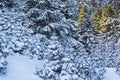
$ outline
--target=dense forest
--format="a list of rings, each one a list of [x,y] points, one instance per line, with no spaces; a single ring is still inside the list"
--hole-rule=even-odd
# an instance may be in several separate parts
[[[35,67],[36,71],[33,71],[34,75],[38,76],[40,78],[37,80],[113,80],[113,79],[107,79],[105,74],[107,73],[108,69],[115,69],[115,74],[120,76],[120,19],[120,0],[0,0],[0,76],[0,80],[20,80],[18,79],[13,79],[8,77],[8,79],[2,79],[1,77],[9,74],[9,68],[10,62],[16,64],[11,60],[7,60],[9,56],[13,56],[17,54],[22,55],[20,56],[25,56],[31,60],[35,59],[42,63]],[[14,69],[17,66],[13,66]],[[26,73],[23,77],[27,75]],[[34,78],[30,80],[35,80]],[[115,80],[120,80],[118,79],[114,79]],[[12,58],[17,59],[18,58]],[[16,73],[19,74],[21,73]],[[14,75],[16,74],[11,74]],[[23,79],[26,80],[28,79]]]

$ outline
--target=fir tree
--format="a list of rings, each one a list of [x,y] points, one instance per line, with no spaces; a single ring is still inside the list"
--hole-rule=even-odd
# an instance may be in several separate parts
[[[6,55],[4,53],[0,53],[0,74],[5,74],[6,72],[7,64],[8,64],[6,60],[5,61]]]
[[[77,69],[73,60],[72,61],[72,56],[69,56],[73,53],[69,50],[71,49],[66,48],[66,50],[64,46],[60,44],[58,37],[54,36],[52,36],[50,42],[50,44],[48,46],[48,51],[49,52],[45,53],[45,59],[44,68],[40,69],[42,68],[38,68],[37,73],[36,71],[36,75],[37,75],[42,78],[46,80],[67,80],[74,79],[72,80],[77,79],[80,77],[75,73],[77,73]]]
[[[118,17],[120,20],[120,14],[119,12]]]
[[[87,9],[86,5],[82,5],[82,9],[81,7],[78,17],[78,21],[77,19],[78,22],[82,21],[86,14],[87,10],[86,7]]]
[[[99,28],[100,24],[99,24],[101,17],[100,11],[99,7],[97,7],[94,13],[93,18],[93,23],[95,27],[95,30],[99,30]]]
[[[25,22],[26,26],[32,29],[33,29],[33,30],[35,34],[37,33],[46,35],[49,39],[53,34],[55,31],[55,35],[56,34],[61,37],[62,35],[64,35],[62,34],[67,32],[68,35],[68,30],[71,30],[67,28],[69,27],[66,27],[66,25],[71,25],[75,23],[75,24],[77,23],[73,20],[72,20],[71,16],[75,16],[73,15],[76,14],[76,11],[72,11],[75,10],[75,7],[72,7],[76,5],[76,2],[74,1],[73,0],[71,4],[71,0],[67,0],[63,2],[64,1],[59,0],[55,1],[57,0],[53,0],[35,1],[37,0],[33,1],[29,0],[25,2],[27,3],[26,4],[25,11],[27,15],[26,17],[29,21],[31,23]]]
[[[82,46],[82,49],[81,46],[78,50],[79,54],[75,55],[77,56],[76,58],[77,62],[76,60],[77,65],[76,63],[78,71],[78,72],[77,74],[85,80],[93,79],[93,73],[95,76],[97,80],[98,78],[98,80],[104,76],[103,75],[104,73],[101,74],[102,76],[102,77],[99,76],[94,69],[95,68],[99,68],[97,67],[100,66],[104,69],[103,64],[104,66],[104,60],[100,58],[102,55],[97,56],[98,60],[98,62],[97,61],[93,58],[97,58],[94,56],[98,55],[98,54],[95,50],[98,43],[97,38],[93,33],[93,29],[94,27],[92,25],[90,19],[89,21],[89,17],[85,17],[80,23],[79,25],[80,27],[79,26],[80,32],[80,36],[79,34],[80,38],[77,40],[81,42]],[[99,65],[98,64],[100,63],[97,63],[100,62],[101,64]],[[94,65],[98,65],[98,66],[96,66]]]
[[[14,1],[12,0],[0,0],[0,6],[1,8],[6,7],[12,8],[14,5]]]
[[[110,30],[110,26],[108,25],[106,25],[106,20],[107,22],[108,17],[114,17],[114,12],[112,8],[112,4],[111,6],[110,4],[106,6],[102,9],[102,13],[101,17],[102,15],[100,22],[100,32],[104,32],[103,33],[105,32],[109,32]]]

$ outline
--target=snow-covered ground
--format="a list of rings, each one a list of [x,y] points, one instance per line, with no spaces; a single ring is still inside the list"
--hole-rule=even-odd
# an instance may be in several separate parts
[[[105,74],[105,79],[103,80],[120,80],[120,77],[116,72],[115,68],[107,68],[106,70],[107,72]]]
[[[12,55],[7,57],[7,60],[9,64],[8,65],[7,70],[7,74],[5,75],[0,75],[0,80],[43,80],[41,79],[37,76],[35,74],[36,68],[37,66],[41,66],[42,68],[43,63],[44,62],[36,59],[29,59],[28,57],[17,54],[13,55],[12,57]],[[106,68],[105,78],[102,80],[120,80],[120,76],[116,74],[115,69],[116,68]]]
[[[39,60],[35,59],[29,59],[28,57],[17,54],[13,55],[15,56],[8,56],[7,60],[9,64],[8,63],[7,70],[7,74],[5,75],[0,75],[0,80],[41,80],[36,74],[35,76],[36,67],[38,66],[42,66],[43,64],[43,62]]]

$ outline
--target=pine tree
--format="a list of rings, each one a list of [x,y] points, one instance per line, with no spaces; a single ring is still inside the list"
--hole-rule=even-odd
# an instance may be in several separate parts
[[[119,12],[118,17],[120,20],[120,14]]]
[[[0,53],[0,74],[5,74],[6,72],[7,64],[8,64],[6,60],[5,61],[6,55],[4,53]]]
[[[107,23],[106,22],[109,17],[114,17],[114,15],[115,17],[114,12],[112,8],[112,5],[108,4],[110,5],[105,6],[102,10],[102,14],[101,17],[102,15],[100,22],[100,32],[104,32],[102,33],[107,32],[111,31],[110,30],[110,26],[105,24]]]
[[[82,5],[82,9],[81,7],[78,17],[78,21],[77,19],[78,22],[82,21],[86,14],[87,10],[86,7],[87,9],[86,5]]]
[[[93,23],[95,27],[95,30],[99,30],[100,23],[99,25],[99,23],[101,18],[100,11],[99,7],[97,7],[94,13],[93,18]]]
[[[53,34],[54,33],[59,36],[62,36],[63,35],[62,32],[65,33],[67,32],[68,35],[68,30],[71,30],[67,28],[69,27],[66,27],[66,25],[72,25],[74,22],[75,24],[77,23],[73,20],[72,20],[71,16],[75,16],[73,15],[76,14],[75,7],[72,7],[76,5],[76,2],[72,1],[74,3],[71,3],[71,0],[67,0],[63,2],[62,0],[49,0],[39,1],[35,0],[35,1],[28,0],[27,2],[26,0],[26,6],[25,11],[27,16],[26,17],[29,21],[30,22],[25,22],[26,26],[33,29],[34,33],[37,34],[35,33],[43,34],[47,36],[47,38],[50,38]],[[70,5],[68,3],[69,1]]]
[[[0,6],[1,8],[6,7],[12,8],[14,5],[14,1],[12,0],[0,0]]]
[[[57,80],[58,79],[60,74],[62,70],[62,58],[64,58],[63,53],[61,53],[65,50],[61,50],[61,46],[58,41],[58,37],[53,36],[53,38],[52,36],[48,46],[47,52],[45,54],[45,58],[46,60],[44,64],[44,68],[42,69],[38,69],[36,74],[40,77],[46,80]]]
[[[52,36],[50,42],[48,46],[48,50],[46,54],[45,52],[45,59],[44,68],[40,69],[42,68],[38,68],[37,73],[36,71],[36,75],[37,75],[41,78],[47,80],[68,80],[72,79],[74,80],[79,78],[80,77],[76,74],[77,72],[77,71],[74,61],[72,60],[72,56],[69,56],[72,54],[73,55],[71,51],[70,50],[72,49],[66,48],[62,45],[60,43],[58,40],[59,40],[58,37],[54,36]]]
[[[77,56],[76,59],[77,60],[76,63],[77,63],[76,66],[77,66],[78,72],[77,74],[85,80],[89,80],[93,79],[94,80],[93,78],[95,77],[98,79],[96,80],[98,80],[103,77],[103,75],[105,73],[100,74],[102,77],[99,76],[94,69],[94,68],[98,68],[98,66],[99,66],[103,68],[104,70],[103,64],[104,66],[104,60],[100,58],[102,55],[97,53],[95,49],[97,49],[96,47],[99,42],[98,42],[97,38],[93,33],[93,28],[95,27],[93,27],[89,17],[85,17],[80,23],[79,25],[80,27],[79,26],[80,31],[79,36],[81,37],[77,40],[80,41],[82,45],[79,46],[82,46],[82,48],[80,47],[78,50],[79,54],[75,55]],[[96,57],[97,54],[98,62],[93,58],[97,58]],[[95,75],[94,77],[93,77],[93,73]],[[97,66],[95,66],[96,64]],[[98,56],[99,55],[101,56]]]

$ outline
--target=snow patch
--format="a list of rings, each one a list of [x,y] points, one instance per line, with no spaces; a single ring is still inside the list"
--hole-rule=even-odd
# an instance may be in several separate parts
[[[20,54],[16,54],[13,56],[8,56],[7,60],[9,64],[8,63],[7,70],[7,74],[3,76],[4,75],[0,76],[0,80],[43,80],[41,79],[36,75],[35,76],[36,67],[38,66],[42,66],[43,65],[43,61],[38,60],[34,59],[30,59],[25,56],[19,55]]]
[[[106,71],[104,80],[120,80],[120,76],[117,74],[115,68],[106,68]]]

